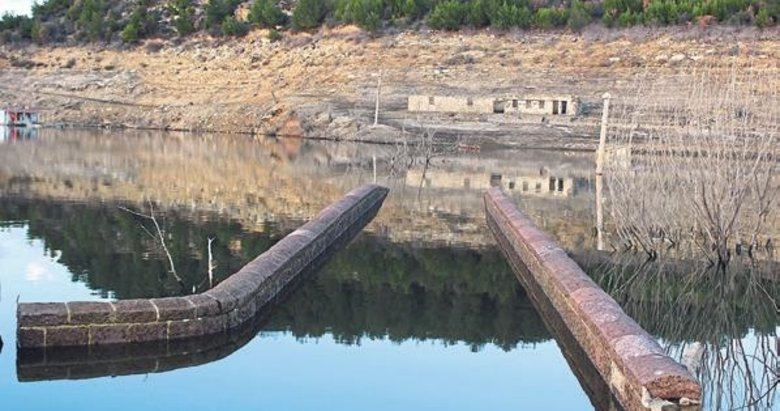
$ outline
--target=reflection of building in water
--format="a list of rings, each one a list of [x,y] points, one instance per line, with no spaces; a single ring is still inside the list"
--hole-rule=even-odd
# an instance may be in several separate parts
[[[0,143],[11,141],[24,140],[32,140],[37,138],[38,134],[38,129],[36,128],[25,127],[21,128],[15,127],[10,127],[0,126]]]
[[[546,196],[571,196],[576,194],[576,179],[568,176],[558,176],[542,171],[536,175],[518,172],[496,172],[453,170],[428,170],[423,179],[423,172],[419,169],[408,170],[406,177],[406,185],[417,187],[421,185],[426,188],[438,189],[471,190],[483,191],[497,185],[510,192],[516,192],[523,195]]]

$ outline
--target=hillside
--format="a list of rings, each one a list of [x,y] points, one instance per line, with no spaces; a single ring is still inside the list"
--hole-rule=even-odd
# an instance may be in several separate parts
[[[397,123],[397,119],[433,121],[405,111],[406,96],[413,93],[491,95],[512,92],[565,92],[579,95],[588,103],[599,105],[601,93],[609,89],[617,99],[629,92],[638,75],[663,80],[672,95],[696,73],[705,70],[749,69],[763,74],[767,83],[777,82],[780,60],[780,37],[777,30],[760,32],[754,29],[620,30],[594,30],[582,34],[560,33],[531,34],[522,32],[497,35],[489,31],[450,33],[423,31],[371,36],[357,27],[348,26],[308,33],[285,33],[280,41],[267,40],[267,30],[257,30],[238,40],[199,34],[182,41],[148,40],[129,50],[96,45],[0,47],[0,102],[41,108],[46,123],[58,123],[243,132],[278,132],[342,138],[382,132],[367,126],[372,120],[378,72],[383,71],[381,123]],[[301,122],[288,121],[294,111]]]

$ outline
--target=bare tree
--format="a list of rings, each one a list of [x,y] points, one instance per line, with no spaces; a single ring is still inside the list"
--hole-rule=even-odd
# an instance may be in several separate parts
[[[705,68],[679,80],[672,95],[661,82],[650,78],[639,78],[632,94],[622,97],[610,140],[610,149],[627,148],[631,155],[631,163],[628,167],[613,159],[605,165],[605,174],[609,191],[609,210],[618,242],[617,248],[640,250],[653,259],[666,252],[704,257],[724,268],[735,254],[754,257],[761,251],[769,252],[776,239],[777,217],[773,207],[778,191],[778,183],[775,175],[778,159],[778,137],[780,133],[780,116],[776,72],[733,70],[725,72]]]
[[[145,214],[135,211],[123,206],[118,206],[119,209],[146,220],[151,221],[153,227],[156,235],[149,230],[145,224],[141,223],[140,226],[142,229],[150,238],[158,243],[166,257],[169,263],[169,272],[184,289],[185,285],[183,280],[177,273],[173,259],[166,242],[166,236],[164,231],[161,227],[154,213],[154,206],[151,200],[148,202],[149,210],[149,214]]]

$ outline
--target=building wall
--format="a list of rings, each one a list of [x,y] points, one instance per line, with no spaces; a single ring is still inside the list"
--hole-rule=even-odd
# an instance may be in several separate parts
[[[516,114],[547,115],[562,115],[573,116],[579,113],[579,101],[576,97],[569,95],[533,95],[520,97],[498,98],[483,97],[451,96],[415,95],[408,97],[408,112],[438,112],[461,113],[495,113],[500,112]]]
[[[541,115],[560,115],[573,116],[579,113],[580,106],[579,101],[576,97],[568,95],[530,95],[528,96],[507,98],[504,103],[504,113],[511,113]],[[565,104],[565,113],[563,112]]]
[[[39,123],[39,116],[37,112],[28,111],[24,110],[14,110],[4,109],[0,111],[0,124],[10,124],[31,126],[35,124]]]
[[[456,96],[437,96],[415,95],[408,98],[408,110],[414,112],[440,112],[463,113],[494,113],[495,98]]]

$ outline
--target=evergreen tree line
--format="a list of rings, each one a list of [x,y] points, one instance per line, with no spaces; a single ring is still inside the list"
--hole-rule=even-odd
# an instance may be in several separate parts
[[[355,24],[373,32],[388,27],[408,27],[423,23],[434,29],[457,30],[462,28],[537,29],[569,28],[576,31],[594,22],[600,22],[609,27],[628,27],[636,25],[658,26],[719,23],[768,27],[780,23],[780,1],[772,0],[299,0],[291,14],[282,11],[278,0],[253,0],[246,21],[235,18],[235,10],[246,0],[208,0],[204,7],[203,16],[196,19],[196,6],[193,0],[168,0],[161,5],[151,0],[137,0],[128,11],[119,11],[107,3],[112,0],[46,0],[34,4],[31,17],[6,14],[0,19],[0,40],[5,42],[31,40],[41,43],[64,41],[70,35],[81,41],[111,41],[118,38],[129,44],[144,38],[176,34],[183,37],[203,29],[216,35],[243,36],[253,27],[270,28],[272,41],[280,37],[278,29],[308,30],[324,25]],[[164,16],[172,27],[160,28]]]

